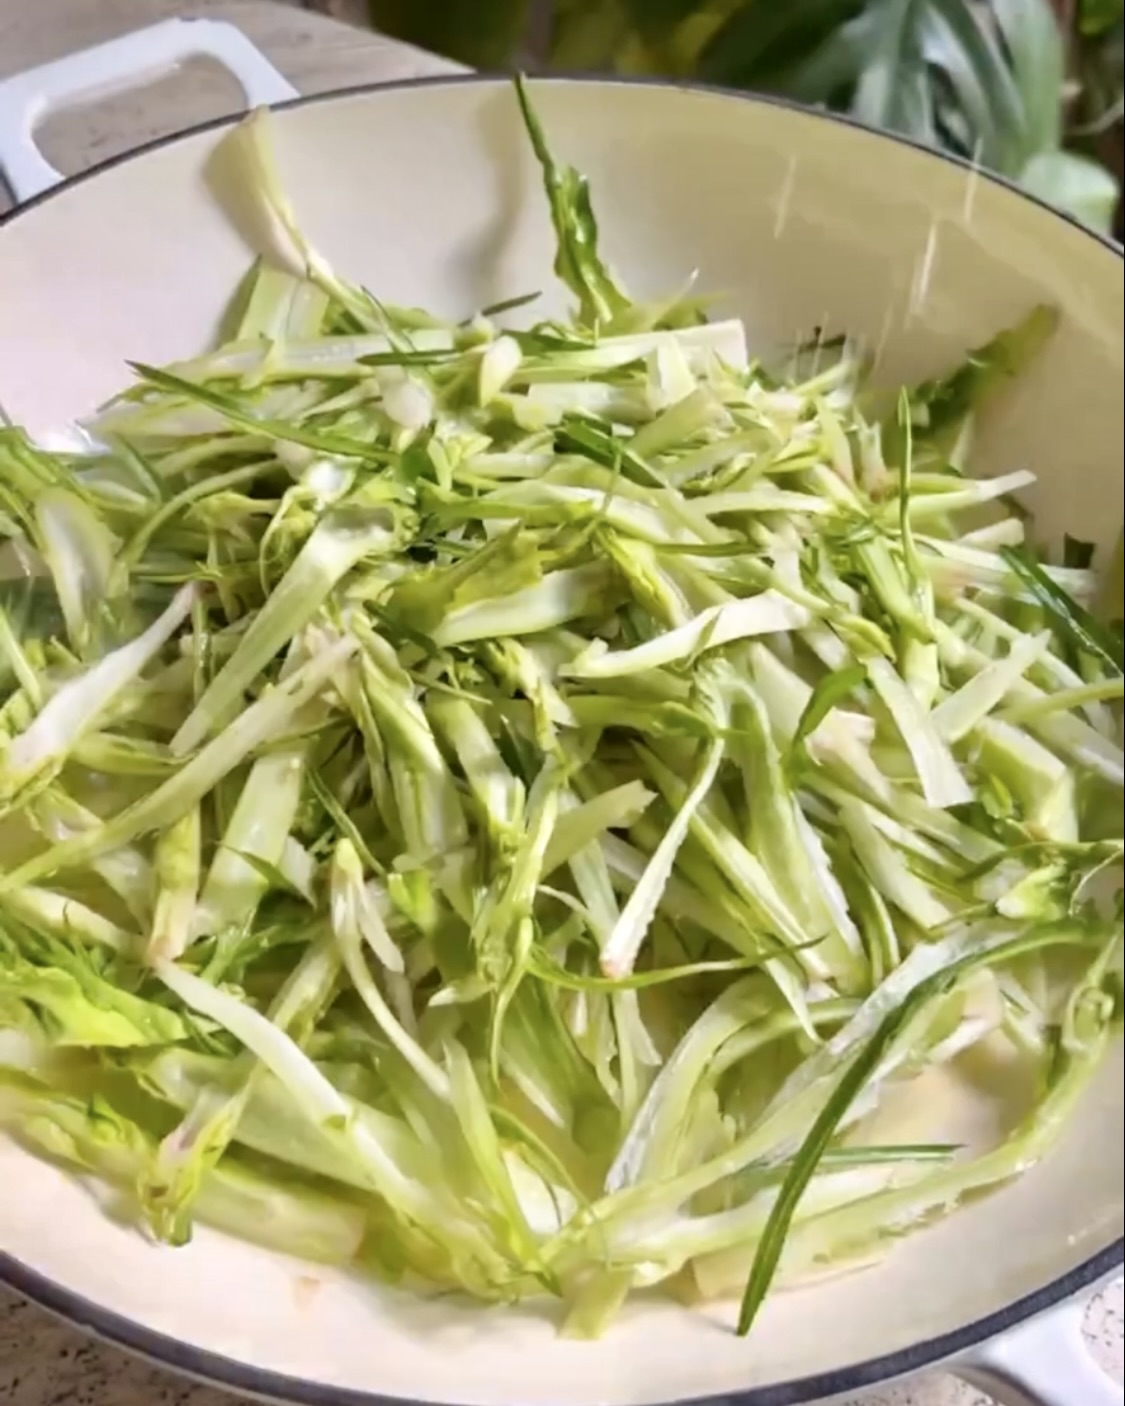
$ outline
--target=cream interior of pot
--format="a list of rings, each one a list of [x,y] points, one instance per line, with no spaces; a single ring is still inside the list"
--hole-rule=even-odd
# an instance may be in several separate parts
[[[1031,468],[1041,479],[1032,507],[1043,531],[1094,540],[1108,554],[1122,525],[1122,259],[1108,247],[1029,201],[950,162],[835,122],[721,95],[649,86],[558,82],[542,86],[536,100],[558,150],[590,177],[607,251],[638,295],[675,291],[695,270],[722,310],[746,320],[752,346],[766,352],[818,327],[857,334],[878,350],[881,376],[896,384],[947,364],[1044,300],[1062,309],[1063,323],[1049,349],[986,423],[977,444],[981,472]],[[943,1338],[1066,1276],[1122,1235],[1122,1062],[1120,1046],[1088,1092],[1056,1155],[1020,1182],[898,1245],[882,1266],[778,1295],[747,1342],[733,1336],[731,1305],[695,1312],[661,1300],[634,1302],[604,1341],[563,1341],[537,1310],[482,1310],[448,1299],[423,1300],[308,1266],[202,1230],[186,1250],[158,1249],[105,1214],[94,1192],[0,1140],[0,1247],[55,1282],[151,1330],[251,1365],[311,1381],[429,1402],[628,1406],[705,1396],[825,1373]],[[251,234],[217,197],[224,180],[215,131],[170,144],[73,186],[0,229],[0,400],[11,417],[38,432],[60,428],[123,386],[127,358],[158,364],[205,348],[249,259]],[[362,93],[288,110],[276,119],[283,178],[308,235],[342,271],[392,300],[462,317],[497,299],[552,286],[553,235],[509,87],[485,81]],[[945,1110],[942,1134],[973,1110]]]

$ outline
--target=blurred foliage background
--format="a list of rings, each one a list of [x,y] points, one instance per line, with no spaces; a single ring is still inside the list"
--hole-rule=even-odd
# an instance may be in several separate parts
[[[662,75],[775,94],[838,111],[978,161],[1104,231],[1121,228],[1123,0],[369,0],[376,27],[479,68]]]

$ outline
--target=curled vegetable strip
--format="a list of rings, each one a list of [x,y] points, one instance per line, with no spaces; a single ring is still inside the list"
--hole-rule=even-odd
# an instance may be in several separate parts
[[[708,749],[704,763],[673,823],[653,856],[602,950],[601,969],[607,977],[621,977],[630,973],[671,874],[679,848],[688,832],[693,816],[710,791],[723,759],[725,748],[721,741],[715,741]]]
[[[707,609],[689,623],[629,650],[611,651],[593,645],[563,671],[571,677],[589,679],[613,678],[637,673],[671,664],[703,650],[715,649],[748,637],[799,629],[811,622],[805,609],[770,591],[758,596]]]

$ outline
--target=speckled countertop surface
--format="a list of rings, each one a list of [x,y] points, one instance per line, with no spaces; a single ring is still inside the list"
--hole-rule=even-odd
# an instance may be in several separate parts
[[[0,0],[0,77],[175,14],[207,14],[236,21],[302,91],[317,91],[449,69],[443,61],[372,35],[350,30],[302,11],[297,0],[97,0],[37,0],[34,6],[18,0]],[[235,1398],[176,1378],[85,1337],[0,1288],[0,1403],[4,1406],[237,1406]],[[199,80],[154,87],[109,101],[93,112],[63,116],[52,129],[49,155],[60,168],[70,173],[152,138],[218,115],[230,107],[230,94],[204,75]],[[940,1374],[864,1395],[854,1406],[988,1406],[985,1396]],[[1120,1281],[1092,1305],[1086,1324],[1092,1352],[1105,1370],[1120,1383],[1123,1363],[1122,1286]]]
[[[194,1386],[132,1359],[117,1350],[89,1340],[30,1305],[0,1290],[0,1402],[5,1406],[240,1406],[239,1400],[211,1389]],[[862,1396],[852,1406],[988,1406],[988,1398],[947,1376],[930,1376]],[[1092,1350],[1104,1369],[1120,1383],[1123,1365],[1122,1284],[1120,1280],[1092,1306],[1086,1322]]]

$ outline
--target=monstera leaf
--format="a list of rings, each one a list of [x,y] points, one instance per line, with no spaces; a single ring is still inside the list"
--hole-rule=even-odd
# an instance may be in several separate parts
[[[1048,0],[803,0],[776,6],[756,0],[730,15],[699,55],[700,74],[713,81],[772,92],[845,111],[861,121],[948,149],[1025,185],[1029,190],[1098,228],[1109,229],[1117,199],[1116,182],[1098,163],[1062,150],[1062,96],[1066,72],[1065,44]]]
[[[847,113],[862,121],[956,153],[1022,184],[1029,191],[1102,231],[1110,229],[1118,196],[1117,181],[1100,162],[1064,147],[1063,110],[1067,84],[1067,47],[1051,0],[370,0],[376,26],[477,67],[542,66],[571,72],[601,70],[704,79],[721,85],[773,93]],[[1093,133],[1102,133],[1120,114],[1120,42],[1123,0],[1077,0],[1078,76],[1097,101],[1081,104],[1079,115]],[[1100,151],[1104,145],[1087,136],[1086,149]]]

